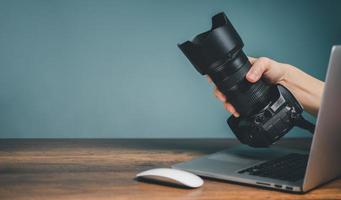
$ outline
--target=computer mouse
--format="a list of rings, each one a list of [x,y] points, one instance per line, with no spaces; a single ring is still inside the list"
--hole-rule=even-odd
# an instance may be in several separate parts
[[[197,188],[203,185],[203,180],[198,176],[189,172],[181,170],[169,168],[156,168],[158,169],[153,169],[142,172],[137,174],[135,178],[142,179],[140,178],[146,179],[163,182],[179,185],[191,188]]]

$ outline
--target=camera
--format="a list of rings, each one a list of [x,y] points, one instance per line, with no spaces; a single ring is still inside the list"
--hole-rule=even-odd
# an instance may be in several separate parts
[[[229,101],[236,109],[240,113],[240,117],[230,116],[227,122],[234,134],[241,143],[254,147],[268,147],[279,139],[295,126],[307,129],[313,133],[314,125],[302,117],[303,108],[300,104],[287,88],[278,84],[271,84],[262,78],[255,83],[250,83],[245,77],[251,66],[251,64],[242,49],[244,45],[242,40],[237,32],[223,11],[212,17],[212,28],[208,31],[202,33],[194,37],[193,40],[178,44],[178,46],[200,74],[209,76],[221,92],[227,97]]]

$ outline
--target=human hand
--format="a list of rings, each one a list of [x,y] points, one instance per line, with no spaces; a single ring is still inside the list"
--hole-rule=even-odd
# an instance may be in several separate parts
[[[281,84],[285,86],[286,86],[286,76],[290,68],[294,67],[293,66],[286,64],[280,63],[268,58],[264,57],[257,58],[249,57],[249,60],[252,66],[246,75],[246,78],[249,82],[254,83],[258,81],[261,77],[263,77],[272,84]],[[232,104],[230,103],[225,95],[219,91],[217,87],[215,87],[214,91],[214,95],[221,101],[224,103],[224,108],[231,113],[236,117],[240,117],[238,112]],[[210,78],[208,77],[210,83],[212,82]]]

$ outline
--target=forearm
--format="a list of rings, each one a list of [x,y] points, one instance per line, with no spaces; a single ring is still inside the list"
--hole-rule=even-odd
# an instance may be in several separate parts
[[[306,111],[316,116],[320,107],[321,99],[323,91],[324,86],[324,82],[321,81],[309,75],[297,68],[287,64],[287,69],[286,73],[284,77],[280,83],[289,89],[302,105]]]

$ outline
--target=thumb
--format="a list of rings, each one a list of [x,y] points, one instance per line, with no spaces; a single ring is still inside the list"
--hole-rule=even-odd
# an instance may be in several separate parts
[[[260,58],[255,61],[250,69],[246,75],[246,79],[252,83],[254,83],[258,81],[266,71],[270,69],[270,59],[261,57],[263,58]]]

